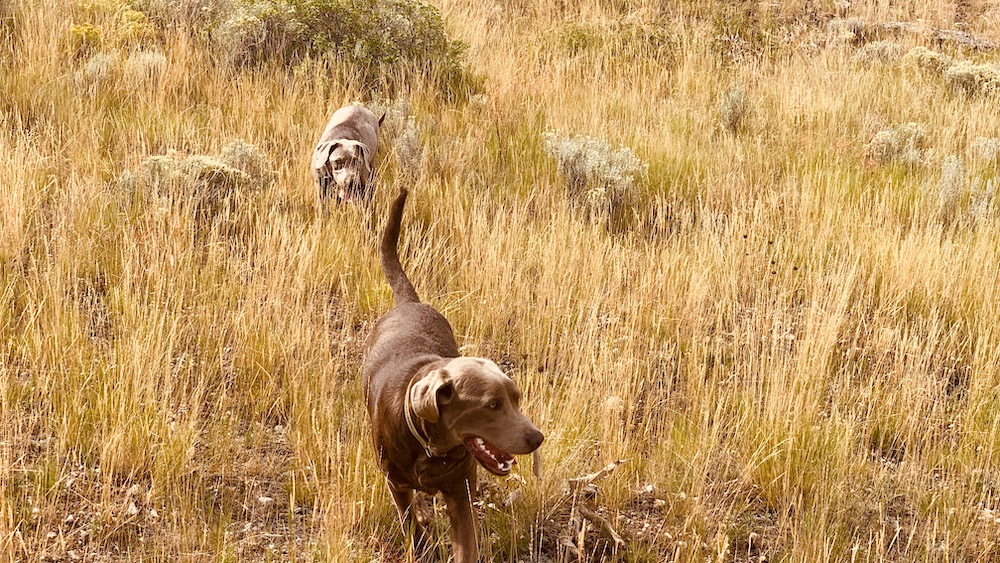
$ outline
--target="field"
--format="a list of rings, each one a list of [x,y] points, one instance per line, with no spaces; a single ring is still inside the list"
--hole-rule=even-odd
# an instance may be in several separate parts
[[[422,298],[448,316],[465,354],[494,358],[524,390],[523,409],[546,434],[541,480],[525,456],[508,480],[480,474],[480,545],[485,561],[953,562],[1000,561],[1000,138],[1000,50],[970,41],[1000,42],[1000,4],[992,0],[723,2],[711,0],[434,0],[449,38],[467,45],[459,70],[360,72],[355,63],[305,52],[247,61],[196,33],[198,10],[214,1],[5,0],[0,12],[0,561],[412,561],[371,449],[360,381],[361,349],[372,325],[393,303],[376,255],[377,234],[388,203],[401,186],[412,190],[400,244],[402,260]],[[354,100],[388,110],[373,211],[347,205],[322,214],[309,168],[312,148],[332,110]],[[556,157],[573,143],[618,175],[611,184]],[[448,554],[447,517],[429,498],[440,554]],[[571,493],[568,481],[622,460],[614,471]],[[625,157],[642,165],[621,175]]]

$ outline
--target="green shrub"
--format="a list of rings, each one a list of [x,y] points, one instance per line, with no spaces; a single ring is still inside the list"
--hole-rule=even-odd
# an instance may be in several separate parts
[[[332,59],[345,64],[367,83],[393,78],[407,72],[431,76],[448,94],[459,94],[472,88],[475,80],[462,68],[465,45],[448,39],[440,12],[429,4],[416,0],[199,0],[195,11],[183,3],[160,0],[149,0],[146,5],[152,19],[165,26],[176,20],[186,21],[188,30],[203,37],[217,52],[222,60],[235,66],[251,66],[271,61],[292,65],[308,57],[316,59]]]

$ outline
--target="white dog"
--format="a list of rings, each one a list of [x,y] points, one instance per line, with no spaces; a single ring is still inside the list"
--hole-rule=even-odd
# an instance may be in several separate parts
[[[319,197],[324,210],[329,200],[335,196],[338,203],[357,200],[368,201],[371,197],[371,186],[374,169],[374,158],[377,151],[379,131],[385,115],[377,119],[371,111],[361,106],[352,105],[340,108],[332,115],[315,149],[312,159],[312,173],[319,186]]]

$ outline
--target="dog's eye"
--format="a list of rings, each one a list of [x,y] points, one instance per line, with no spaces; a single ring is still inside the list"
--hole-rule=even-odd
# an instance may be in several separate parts
[[[492,410],[499,410],[500,408],[500,401],[496,400],[493,400],[493,401],[489,403],[488,408]]]

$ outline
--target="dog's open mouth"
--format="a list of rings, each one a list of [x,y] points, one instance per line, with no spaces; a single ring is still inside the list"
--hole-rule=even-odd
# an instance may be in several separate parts
[[[465,446],[485,469],[498,476],[505,476],[509,474],[516,461],[513,456],[501,450],[492,444],[481,438],[473,436],[465,440]]]

